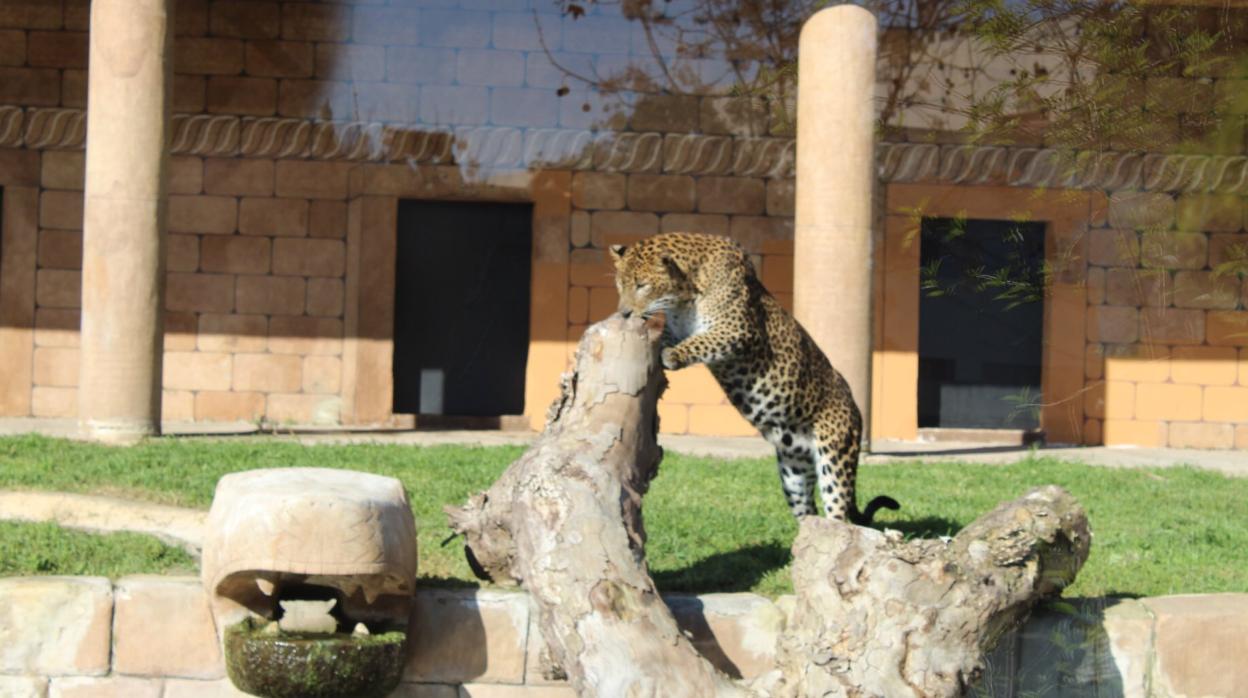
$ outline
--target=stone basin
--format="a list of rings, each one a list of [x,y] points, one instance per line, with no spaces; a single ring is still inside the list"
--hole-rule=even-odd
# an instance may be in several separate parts
[[[269,632],[261,623],[248,619],[227,628],[225,634],[226,665],[230,681],[241,690],[262,698],[380,698],[387,695],[398,685],[403,671],[406,635],[402,630],[373,635]]]
[[[221,637],[228,674],[237,689],[266,698],[364,698],[387,695],[399,682],[405,661],[404,649],[417,568],[415,522],[401,483],[393,478],[346,470],[307,468],[286,468],[236,473],[220,478],[206,525],[201,574],[217,632]]]
[[[405,626],[417,569],[416,531],[410,506],[401,484],[393,478],[352,471],[314,468],[288,468],[241,472],[225,476],[219,481],[206,525],[201,574],[218,631],[247,617],[278,618],[278,603],[287,588],[311,586],[334,590],[344,614],[354,620]]]

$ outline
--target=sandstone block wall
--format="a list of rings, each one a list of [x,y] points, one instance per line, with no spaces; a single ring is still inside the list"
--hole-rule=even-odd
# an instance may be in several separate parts
[[[197,578],[135,576],[111,582],[100,578],[13,578],[0,580],[0,640],[0,696],[243,696],[228,681],[206,598]],[[424,590],[418,594],[409,631],[409,654],[402,685],[395,696],[569,698],[575,695],[565,683],[542,678],[538,660],[541,639],[528,597],[517,592]],[[768,666],[783,616],[771,601],[750,595],[731,594],[672,598],[673,607],[681,623],[720,666],[737,676],[753,676]]]
[[[328,163],[189,157],[174,158],[167,251],[165,367],[163,413],[165,420],[259,420],[306,423],[338,421],[345,287],[347,169]],[[38,417],[75,417],[76,399],[80,294],[83,155],[82,151],[47,151],[41,161],[31,415]]]
[[[538,426],[578,334],[616,305],[605,246],[662,231],[694,230],[731,235],[748,248],[769,289],[791,304],[794,146],[756,106],[735,97],[639,93],[622,109],[555,69],[617,71],[650,51],[635,25],[596,9],[579,21],[517,5],[451,0],[428,8],[403,4],[180,0],[177,7],[174,130],[169,219],[164,412],[171,421],[388,422],[392,290],[377,278],[393,262],[395,222],[387,212],[400,197],[534,203],[534,263],[526,415]],[[1053,367],[1046,379],[1046,428],[1057,442],[1247,448],[1248,281],[1240,271],[1245,249],[1243,141],[1175,127],[1185,153],[1092,152],[1072,168],[1039,136],[1004,145],[966,145],[954,123],[919,123],[915,112],[876,149],[882,182],[930,185],[928,200],[974,199],[982,217],[1042,216],[1081,228],[1062,254],[1071,275],[1046,327]],[[0,414],[51,417],[76,415],[88,2],[19,0],[0,6],[0,188],[4,189],[0,264],[0,350]],[[876,238],[876,350],[872,393],[874,437],[915,438],[912,408],[891,406],[914,399],[916,347],[906,345],[918,287],[907,279],[914,250],[900,249],[887,222]],[[676,372],[660,411],[665,432],[753,434],[702,367]],[[1242,73],[1232,71],[1144,81],[1141,93],[1176,103],[1196,117],[1222,105],[1237,115]],[[1006,204],[1003,192],[1046,199],[1044,206]],[[1095,211],[1071,212],[1084,194],[1106,202]],[[913,201],[904,212],[885,200],[888,220],[914,215]],[[689,58],[690,71],[711,74],[708,65]]]
[[[534,276],[533,295],[562,299],[532,338],[529,377],[533,421],[541,422],[547,385],[556,385],[568,351],[586,325],[606,315],[616,304],[603,252],[607,243],[668,230],[702,230],[735,236],[760,256],[762,243],[792,237],[792,143],[774,138],[747,144],[735,136],[768,136],[767,120],[734,118],[741,101],[716,97],[644,95],[629,109],[604,110],[608,101],[578,86],[552,64],[617,70],[650,50],[631,22],[595,12],[580,22],[520,6],[451,1],[426,9],[401,5],[179,0],[176,15],[173,155],[169,207],[164,418],[170,420],[320,423],[388,421],[388,406],[363,408],[355,396],[375,373],[388,373],[385,357],[355,344],[374,340],[355,327],[359,299],[378,300],[349,268],[349,203],[369,196],[497,200],[559,198],[565,211],[534,219],[535,261],[553,263]],[[85,87],[89,7],[85,0],[54,4],[23,0],[0,8],[0,188],[33,188],[37,228],[24,243],[6,239],[5,254],[33,280],[16,278],[13,302],[21,311],[12,340],[28,354],[27,369],[10,376],[8,415],[76,417]],[[669,394],[665,430],[752,434],[705,374],[680,379]],[[378,160],[419,163],[399,179],[366,171]],[[539,193],[532,177],[513,170],[536,163],[548,174]]]
[[[0,695],[24,698],[87,696],[206,698],[243,696],[228,682],[206,599],[197,578],[139,576],[117,579],[57,577],[0,579]],[[1239,696],[1248,682],[1248,669],[1241,660],[1248,647],[1248,594],[1161,597],[1138,600],[1080,599],[1067,608],[1041,611],[1021,629],[1005,637],[991,655],[978,693],[996,698],[1029,695],[1038,690],[1070,695],[1116,695],[1164,698],[1191,695]],[[477,590],[421,590],[409,630],[409,655],[401,687],[392,695],[410,698],[572,698],[575,694],[564,682],[543,679],[537,659],[543,643],[530,602],[524,593]],[[791,598],[772,600],[749,594],[711,594],[698,596],[672,595],[666,598],[678,622],[704,656],[731,676],[749,678],[770,669],[777,637],[784,627]]]
[[[1088,417],[1087,442],[1183,448],[1248,448],[1248,277],[1248,233],[1244,232],[1244,198],[1235,195],[1122,193],[1110,196],[1106,224],[1087,233],[1088,296],[1086,376],[1089,388],[1085,402]]]
[[[982,217],[1054,221],[1054,208],[1076,209],[1081,191],[1105,197],[1105,205],[1077,222],[1082,229],[1061,264],[1076,278],[1082,300],[1060,302],[1062,312],[1045,325],[1046,340],[1057,322],[1081,322],[1079,341],[1046,354],[1046,362],[1068,366],[1060,395],[1045,394],[1047,414],[1046,430],[1074,443],[1199,448],[1247,448],[1248,432],[1244,371],[1248,364],[1248,232],[1244,218],[1245,184],[1244,93],[1248,84],[1243,44],[1245,13],[1193,6],[1143,9],[1145,16],[1180,34],[1198,31],[1217,37],[1204,61],[1182,61],[1183,73],[1122,77],[1120,85],[1104,81],[1106,105],[1121,109],[1122,122],[1088,137],[1046,131],[1044,116],[984,144],[967,129],[971,95],[984,96],[989,85],[960,76],[1014,74],[1020,66],[1017,57],[995,56],[969,34],[943,35],[922,46],[930,61],[906,75],[905,96],[891,118],[878,159],[883,180],[928,185],[929,205],[950,198],[972,203]],[[889,366],[874,392],[912,391],[917,368],[888,354],[896,347],[909,345],[908,331],[890,322],[876,333],[890,346],[877,346],[876,367]],[[876,299],[885,312],[910,307],[898,294],[917,294],[907,253],[898,252],[886,273],[898,290]],[[914,37],[897,27],[886,32],[880,49],[890,67],[904,65]],[[1024,59],[1028,67],[1063,82],[1067,67],[1062,55],[1038,50]],[[1151,61],[1176,61],[1176,48],[1157,35],[1145,36]],[[912,435],[915,428],[892,415],[877,413],[876,424],[886,424],[885,435]],[[1029,203],[1001,197],[1001,186],[1033,194]],[[1076,343],[1084,355],[1082,377],[1070,357],[1052,358],[1073,351]],[[924,206],[900,210],[889,195],[889,215],[912,216]],[[957,215],[955,208],[945,207],[939,215]]]
[[[1014,170],[995,175],[1027,186],[974,185],[951,186],[926,171],[913,182],[885,188],[888,214],[876,256],[876,323],[874,436],[880,438],[915,439],[920,268],[920,220],[922,216],[1034,220],[1046,224],[1048,280],[1045,296],[1041,423],[1051,441],[1066,443],[1217,449],[1245,448],[1248,443],[1248,304],[1248,234],[1243,222],[1243,196],[1197,194],[1184,189],[1219,187],[1222,181],[1199,180],[1180,185],[1163,181],[1159,191],[1144,191],[1150,178],[1175,163],[1170,156],[1113,155],[1108,162],[1094,162],[1078,176],[1118,189],[1109,194],[1063,187],[1072,181],[1058,176],[1048,182],[1027,179],[1040,168],[1013,152]],[[960,178],[983,170],[989,155],[1005,155],[1008,149],[943,148],[944,168]],[[1221,165],[1222,160],[1204,158],[1202,166]]]

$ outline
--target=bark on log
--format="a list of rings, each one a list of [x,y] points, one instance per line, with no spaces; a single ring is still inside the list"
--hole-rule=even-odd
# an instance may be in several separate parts
[[[1035,602],[1058,593],[1072,582],[1089,553],[1090,537],[1085,514],[1073,497],[1057,486],[1036,488],[1018,500],[1004,503],[959,532],[952,540],[902,540],[900,535],[813,517],[803,520],[794,548],[793,576],[797,603],[778,646],[778,664],[785,683],[781,696],[960,696],[981,672],[983,656],[1003,634],[1023,621]]]
[[[777,669],[750,683],[733,682],[698,655],[659,596],[646,567],[641,501],[663,455],[657,444],[657,401],[666,384],[659,361],[659,325],[615,316],[587,329],[542,436],[485,492],[472,496],[464,507],[446,507],[452,529],[465,536],[466,550],[475,568],[500,585],[522,584],[534,598],[553,667],[561,667],[580,696],[650,696],[703,698],[709,696],[958,696],[980,670],[983,653],[1038,601],[1068,585],[1086,557],[1090,539],[1085,516],[1075,500],[1058,487],[1041,488],[980,518],[951,540],[902,541],[898,535],[815,517],[804,518],[793,549],[796,607],[777,649]]]

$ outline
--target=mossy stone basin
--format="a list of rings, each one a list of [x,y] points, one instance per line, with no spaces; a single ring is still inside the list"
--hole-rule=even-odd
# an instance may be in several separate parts
[[[401,679],[405,658],[404,645],[407,634],[398,631],[375,635],[264,633],[257,623],[247,620],[226,629],[224,644],[228,677],[239,690],[264,698],[382,698],[392,691]]]

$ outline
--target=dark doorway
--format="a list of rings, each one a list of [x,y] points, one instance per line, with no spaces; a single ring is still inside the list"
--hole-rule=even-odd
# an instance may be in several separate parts
[[[1040,417],[1044,279],[1044,224],[1028,222],[931,218],[922,221],[919,320],[919,427],[1038,429]]]
[[[398,209],[393,375],[394,413],[486,417],[523,414],[524,386],[529,336],[532,206],[527,204],[506,204],[400,201]]]

